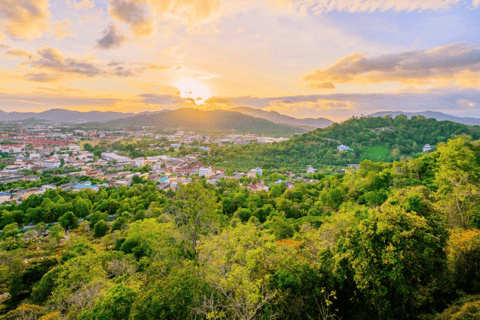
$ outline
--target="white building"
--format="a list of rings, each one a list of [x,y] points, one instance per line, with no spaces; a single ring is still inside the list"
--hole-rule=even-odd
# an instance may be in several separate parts
[[[80,151],[80,146],[74,145],[70,145],[69,147],[69,151]]]
[[[118,163],[130,163],[132,160],[130,158],[118,155],[115,153],[102,153],[102,158],[106,160],[107,161],[115,161]]]
[[[340,152],[347,151],[353,151],[353,149],[349,148],[349,147],[342,144],[343,145],[337,146],[337,150],[342,151]]]
[[[36,153],[30,153],[29,158],[31,160],[41,159],[40,158],[40,154]]]
[[[423,146],[423,151],[424,153],[429,151],[433,149],[433,147],[428,144],[427,144]]]
[[[21,153],[23,151],[23,147],[21,146],[13,146],[11,149],[13,153]]]
[[[131,165],[134,167],[142,167],[144,165],[145,161],[145,159],[141,158],[136,158],[131,161]]]
[[[58,160],[45,160],[42,162],[42,166],[46,168],[59,168],[61,164],[62,163]]]
[[[199,176],[203,176],[210,175],[212,172],[212,168],[203,168],[203,167],[199,169]]]
[[[307,165],[307,173],[315,173],[316,171],[317,170],[313,168],[313,167],[309,165],[308,167]]]

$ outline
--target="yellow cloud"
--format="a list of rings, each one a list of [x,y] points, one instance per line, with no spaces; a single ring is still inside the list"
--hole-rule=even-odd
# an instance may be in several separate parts
[[[4,31],[12,37],[17,37],[22,39],[31,40],[40,37],[42,33],[49,30],[48,21],[50,17],[49,6],[49,0],[0,0],[0,16],[5,20]]]
[[[480,72],[480,42],[460,42],[427,50],[413,51],[384,55],[372,58],[360,53],[354,53],[341,58],[330,67],[309,72],[303,78],[311,89],[321,87],[327,83],[338,84],[370,84],[396,81],[403,84],[420,85],[449,86],[453,81],[458,85],[466,86],[479,85],[474,75]]]
[[[114,18],[130,25],[132,33],[140,37],[148,36],[154,31],[157,18],[163,21],[171,21],[187,26],[191,32],[197,31],[202,26],[213,21],[220,14],[220,0],[164,0],[160,1],[156,0],[110,0],[109,14]]]
[[[15,56],[16,57],[31,57],[31,54],[28,52],[24,50],[20,49],[11,49],[6,52],[7,55]]]
[[[54,34],[56,38],[60,40],[70,35],[72,35],[76,32],[72,29],[70,29],[71,25],[71,21],[67,20],[63,22],[54,22],[54,26],[55,26],[54,30]]]

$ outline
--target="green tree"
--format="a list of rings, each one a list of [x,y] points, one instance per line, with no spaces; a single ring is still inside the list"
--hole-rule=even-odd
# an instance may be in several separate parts
[[[113,319],[124,320],[128,320],[132,306],[136,299],[138,294],[138,291],[123,284],[118,284],[110,289],[96,301],[92,309],[81,313],[78,318],[80,319],[93,320],[108,320]]]
[[[75,213],[68,211],[70,212],[66,212],[59,220],[60,223],[64,229],[76,229],[78,226],[78,218],[73,214]]]
[[[337,249],[339,253],[337,257],[341,272],[337,273],[337,277],[346,277],[351,279],[362,296],[358,302],[362,304],[366,303],[368,308],[381,319],[404,319],[418,313],[417,308],[431,297],[422,295],[423,288],[439,280],[443,275],[446,263],[446,255],[444,249],[448,235],[446,228],[438,214],[427,200],[423,199],[422,209],[416,212],[395,203],[405,203],[408,193],[403,193],[385,204],[358,225],[348,229],[346,236],[337,243]]]
[[[97,222],[94,227],[94,236],[98,238],[99,237],[103,237],[108,231],[108,223],[103,220],[101,220]]]
[[[447,216],[452,226],[465,228],[469,225],[471,218],[479,209],[480,191],[479,181],[480,175],[479,159],[476,156],[477,148],[470,143],[471,137],[466,136],[462,136],[450,141],[446,144],[441,144],[438,148],[440,155],[438,159],[438,168],[435,173],[435,182],[438,186],[437,195],[439,199],[438,203],[439,207]]]

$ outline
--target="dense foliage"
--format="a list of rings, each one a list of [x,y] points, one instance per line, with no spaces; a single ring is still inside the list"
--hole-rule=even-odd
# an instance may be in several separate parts
[[[7,291],[11,297],[0,306],[0,318],[9,319],[227,319],[397,319],[477,319],[479,314],[480,276],[478,265],[480,256],[480,217],[478,207],[480,196],[480,147],[467,136],[459,136],[445,144],[439,144],[436,151],[415,159],[388,163],[362,162],[359,170],[350,174],[316,175],[316,180],[308,183],[298,182],[289,190],[285,184],[272,184],[269,191],[253,192],[233,180],[223,180],[214,185],[199,179],[174,191],[159,191],[153,182],[138,181],[130,187],[108,188],[95,192],[89,189],[74,194],[52,189],[40,196],[31,196],[19,205],[0,206],[2,232],[0,246],[0,294]],[[17,232],[20,225],[36,223],[36,231]]]
[[[340,124],[336,124],[301,135],[297,135],[287,141],[279,143],[249,145],[232,147],[214,148],[211,153],[212,157],[204,161],[216,166],[246,170],[259,166],[266,169],[273,168],[285,168],[289,170],[305,169],[308,164],[317,168],[326,165],[338,165],[357,164],[366,159],[374,161],[386,161],[390,162],[407,158],[412,158],[420,156],[424,145],[436,146],[438,143],[445,142],[456,135],[465,134],[469,135],[476,139],[480,139],[480,127],[476,126],[472,127],[447,121],[438,121],[419,116],[415,116],[410,119],[401,115],[393,119],[389,117],[380,118],[364,117],[358,118],[354,117]],[[341,144],[346,145],[354,151],[340,152],[336,148]]]

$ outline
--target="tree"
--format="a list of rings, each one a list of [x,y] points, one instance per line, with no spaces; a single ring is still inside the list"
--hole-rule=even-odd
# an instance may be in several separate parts
[[[5,239],[9,237],[15,237],[18,233],[18,223],[14,222],[14,223],[9,224],[4,227],[2,233],[2,238]]]
[[[209,233],[214,232],[220,227],[220,207],[216,200],[215,194],[206,188],[200,183],[192,183],[185,186],[181,186],[177,193],[177,205],[180,212],[178,219],[179,219],[178,223],[184,230],[190,244],[191,251],[195,256],[197,243],[201,235],[205,235]]]
[[[418,312],[417,308],[431,297],[421,295],[423,287],[441,279],[446,263],[446,255],[444,249],[448,236],[448,232],[442,220],[422,193],[428,192],[423,189],[416,189],[411,191],[405,190],[373,212],[369,218],[348,229],[346,236],[337,243],[337,277],[351,279],[355,285],[361,297],[358,303],[364,304],[381,319],[405,319]]]
[[[59,220],[60,223],[64,229],[76,229],[78,226],[78,219],[73,213],[73,212],[68,211],[70,212],[66,212]]]
[[[61,225],[62,224],[58,224],[54,226],[49,230],[49,237],[54,240],[58,242],[59,240],[64,238],[65,236],[64,231]]]
[[[92,309],[81,313],[78,318],[80,319],[93,320],[107,320],[111,319],[128,320],[132,306],[136,299],[138,292],[132,288],[119,283],[110,289],[96,301]]]
[[[97,222],[94,227],[94,236],[98,238],[99,237],[103,237],[108,231],[108,223],[103,220],[101,220]]]
[[[96,211],[89,216],[88,219],[90,223],[90,227],[93,229],[96,224],[100,221],[107,221],[108,219],[108,213],[104,212]]]
[[[261,232],[252,222],[233,228],[227,228],[219,235],[206,237],[197,248],[199,261],[204,267],[204,276],[216,294],[209,297],[204,297],[202,313],[213,319],[225,318],[232,319],[250,320],[256,318],[262,311],[265,305],[274,299],[276,293],[274,289],[269,286],[268,262],[272,262],[268,257],[274,253],[277,248],[274,243],[275,237],[265,232]]]
[[[480,179],[479,159],[476,156],[477,149],[470,143],[471,137],[465,136],[460,136],[446,144],[442,144],[438,148],[440,155],[438,159],[438,168],[435,173],[435,182],[438,187],[437,195],[439,199],[438,203],[439,208],[448,216],[451,226],[467,228],[473,215],[479,209],[480,191],[479,183]]]

